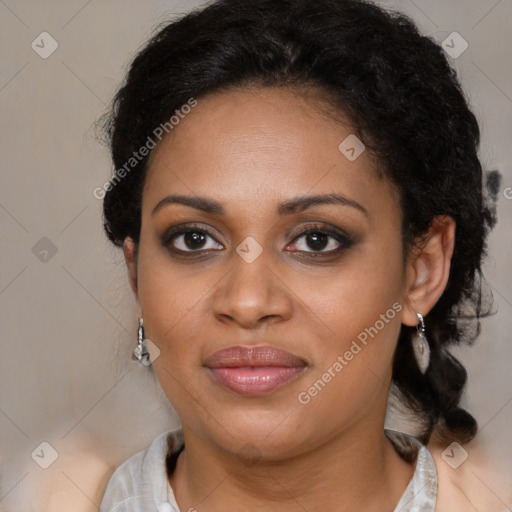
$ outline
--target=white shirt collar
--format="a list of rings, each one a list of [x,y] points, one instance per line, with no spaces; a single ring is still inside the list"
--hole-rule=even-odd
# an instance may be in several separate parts
[[[170,485],[167,472],[167,458],[174,455],[174,460],[183,447],[184,442],[182,428],[163,433],[152,442],[149,448],[138,453],[126,461],[116,469],[109,482],[99,512],[180,512],[174,493]],[[429,450],[413,437],[399,432],[399,435],[418,448],[414,474],[394,511],[395,512],[434,512],[437,498],[437,473],[434,460]],[[395,438],[398,433],[394,432]]]

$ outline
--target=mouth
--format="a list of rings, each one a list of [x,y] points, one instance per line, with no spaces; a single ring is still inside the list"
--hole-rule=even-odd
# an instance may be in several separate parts
[[[214,353],[205,360],[204,366],[208,368],[210,374],[216,382],[236,393],[245,396],[259,396],[271,393],[296,379],[308,367],[304,360],[290,353],[265,345],[249,347],[235,346]]]

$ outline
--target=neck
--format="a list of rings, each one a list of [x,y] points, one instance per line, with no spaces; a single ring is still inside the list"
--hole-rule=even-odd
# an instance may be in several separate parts
[[[185,449],[180,455],[170,481],[181,511],[203,506],[208,510],[236,510],[242,504],[245,511],[249,512],[266,509],[288,512],[303,510],[334,510],[345,512],[356,510],[392,512],[396,506],[414,472],[414,465],[406,462],[399,456],[385,435],[383,427],[372,432],[359,426],[336,436],[326,443],[298,456],[284,460],[274,461],[260,460],[250,464],[195,434],[184,426]]]

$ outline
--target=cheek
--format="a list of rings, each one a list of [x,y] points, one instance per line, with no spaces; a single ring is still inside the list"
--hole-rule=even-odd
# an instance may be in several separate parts
[[[155,243],[146,245],[141,241],[139,257],[138,276],[138,294],[144,319],[146,337],[152,340],[159,348],[164,359],[172,359],[173,354],[181,350],[190,349],[197,341],[197,329],[201,327],[204,317],[199,313],[205,293],[215,282],[212,278],[196,272],[190,267],[173,265],[167,255]]]
[[[199,342],[198,333],[204,323],[204,295],[210,284],[199,277],[187,279],[178,278],[159,272],[156,268],[141,277],[141,285],[139,289],[139,295],[143,310],[144,322],[146,326],[146,336],[151,339],[160,347],[174,352],[186,348],[190,349]]]
[[[373,243],[360,248],[351,255],[349,259],[332,274],[312,281],[306,276],[302,279],[302,296],[317,316],[336,333],[346,338],[348,334],[354,335],[372,325],[396,302],[401,302],[403,293],[403,277],[402,254],[399,246],[383,243]]]
[[[300,417],[314,418],[314,422],[336,429],[341,423],[356,421],[363,416],[382,413],[382,405],[385,401],[392,372],[393,355],[401,325],[400,314],[402,309],[400,289],[401,266],[396,270],[392,264],[384,267],[381,273],[370,272],[366,275],[359,273],[340,280],[338,285],[324,291],[331,299],[327,303],[320,293],[310,298],[318,306],[315,312],[329,327],[331,334],[328,339],[318,340],[315,366],[309,378],[305,380],[295,400],[304,407]],[[360,265],[364,266],[364,261],[359,260]]]
[[[200,400],[201,392],[191,382],[192,377],[196,378],[202,367],[201,351],[203,341],[208,338],[203,309],[205,292],[210,286],[205,277],[189,275],[166,264],[161,264],[158,257],[152,259],[148,253],[149,258],[144,261],[151,262],[145,265],[142,257],[139,275],[139,296],[143,312],[146,337],[156,344],[160,351],[159,357],[152,364],[161,386],[170,402],[183,420],[190,424],[198,420],[193,415],[189,417],[190,404]]]
[[[327,371],[344,377],[332,380],[334,385],[329,384],[332,393],[342,396],[361,396],[372,392],[372,386],[377,388],[390,379],[392,360],[401,324],[401,315],[403,295],[403,271],[401,247],[399,243],[393,245],[384,241],[362,248],[359,254],[355,254],[348,264],[338,270],[336,279],[322,281],[314,287],[309,287],[306,297],[308,305],[322,324],[328,327],[327,336],[319,347],[315,378],[321,378]],[[325,380],[329,380],[329,375],[325,375]],[[311,314],[309,320],[314,319]],[[304,282],[304,291],[307,287]]]
[[[327,372],[343,373],[345,391],[353,392],[345,386],[350,382],[357,384],[366,375],[372,374],[377,378],[385,381],[390,372],[395,345],[401,325],[400,316],[402,305],[396,296],[392,296],[385,287],[380,289],[374,286],[366,290],[360,280],[354,292],[358,295],[352,300],[344,294],[338,295],[332,294],[330,310],[318,308],[316,312],[328,329],[328,334],[317,339],[318,346],[315,352],[314,378],[319,377]],[[313,319],[310,317],[307,321],[310,325]],[[328,374],[324,380],[330,380]]]

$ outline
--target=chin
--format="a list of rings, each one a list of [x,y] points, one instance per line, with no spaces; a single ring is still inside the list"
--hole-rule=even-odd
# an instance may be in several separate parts
[[[295,455],[301,451],[313,433],[304,419],[298,419],[293,413],[289,415],[289,408],[282,407],[278,410],[263,410],[259,408],[250,411],[239,409],[235,411],[226,411],[214,421],[209,421],[200,428],[208,438],[223,449],[234,454],[239,455],[243,458],[251,457],[269,460],[278,460]]]

